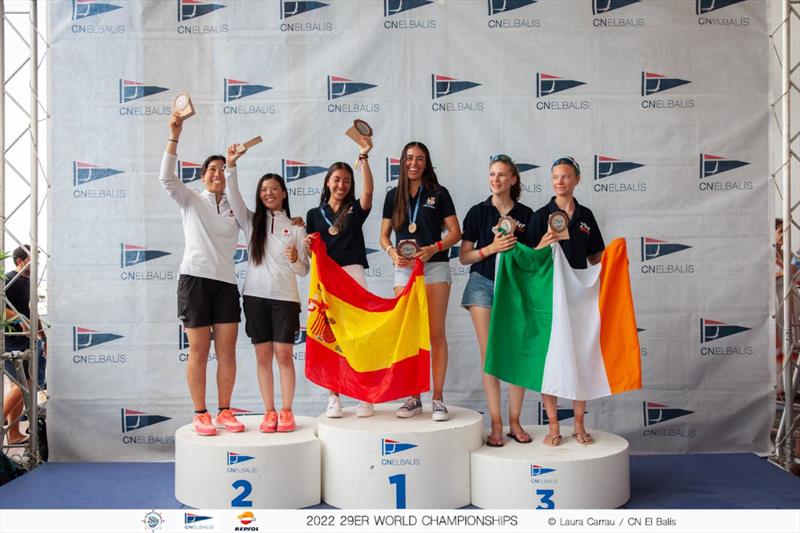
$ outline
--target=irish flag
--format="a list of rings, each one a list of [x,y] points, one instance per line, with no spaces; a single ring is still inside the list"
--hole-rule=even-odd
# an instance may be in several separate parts
[[[308,310],[305,372],[308,379],[321,386],[357,399],[374,403],[385,402],[429,390],[430,366],[428,315],[422,263],[417,261],[411,278],[402,293],[397,298],[387,299],[376,296],[364,289],[327,255],[324,242],[317,236],[312,236],[312,253]]]
[[[519,244],[499,258],[485,367],[485,371],[505,381],[530,389],[568,399],[587,400],[641,388],[640,351],[630,285],[626,244],[624,239],[615,239],[604,251],[601,263],[581,270],[571,268],[559,244],[535,251]]]

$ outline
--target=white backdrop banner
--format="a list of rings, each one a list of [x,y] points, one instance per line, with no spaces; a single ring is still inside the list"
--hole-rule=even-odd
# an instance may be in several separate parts
[[[507,152],[521,165],[524,203],[538,209],[550,200],[549,164],[557,155],[575,155],[584,174],[575,196],[594,211],[607,242],[616,237],[627,238],[642,350],[644,390],[588,403],[587,425],[623,435],[637,452],[766,451],[774,409],[774,331],[769,312],[773,283],[767,135],[769,114],[766,6],[762,0],[329,0],[325,1],[143,0],[61,0],[48,3],[51,176],[49,302],[53,328],[49,362],[51,458],[64,461],[171,460],[176,428],[190,421],[191,405],[184,379],[188,344],[176,316],[176,288],[183,241],[179,210],[159,185],[158,175],[172,99],[181,90],[190,90],[198,114],[186,123],[178,152],[178,174],[188,186],[200,190],[199,163],[228,144],[260,135],[265,139],[239,162],[240,183],[251,209],[259,176],[275,171],[287,178],[293,215],[317,206],[325,170],[333,161],[354,161],[358,151],[344,133],[355,117],[367,120],[376,130],[370,159],[376,182],[375,205],[365,226],[371,291],[391,295],[391,264],[377,243],[384,193],[396,184],[401,147],[411,139],[427,143],[440,180],[451,192],[461,221],[470,207],[488,196],[488,156]],[[457,261],[457,247],[451,254],[452,286],[447,324],[450,358],[445,392],[447,403],[485,410],[478,347],[468,313],[459,304],[469,271]],[[261,412],[253,350],[242,328],[237,348],[238,370],[234,407]],[[296,412],[313,416],[324,410],[327,393],[304,379],[304,330],[294,346],[298,377]],[[523,420],[529,425],[548,423],[537,394],[527,395]],[[238,280],[243,281],[248,258],[242,235],[236,258]],[[215,409],[215,355],[209,363],[209,410]],[[558,416],[570,424],[571,405],[563,404]]]

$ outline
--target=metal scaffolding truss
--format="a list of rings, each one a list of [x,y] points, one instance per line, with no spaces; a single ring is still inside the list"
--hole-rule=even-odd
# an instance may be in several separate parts
[[[799,194],[797,179],[791,179],[798,174],[800,159],[800,71],[800,53],[798,49],[800,30],[800,0],[782,0],[780,23],[770,36],[780,71],[781,90],[772,107],[775,123],[779,131],[780,163],[776,171],[772,173],[773,184],[782,201],[781,211],[783,222],[783,247],[777,251],[782,260],[782,291],[777,297],[776,317],[782,326],[781,337],[776,341],[779,352],[784,356],[780,359],[776,388],[778,392],[778,405],[783,407],[774,440],[773,459],[786,469],[795,471],[798,467],[798,456],[795,444],[800,436],[800,420],[797,400],[799,383],[797,355],[800,350],[800,293],[797,286],[800,280],[799,256],[793,253],[792,235],[800,231],[800,203],[792,199]]]
[[[3,81],[0,102],[0,145],[2,149],[2,163],[0,167],[0,251],[7,251],[22,245],[30,245],[29,255],[31,259],[28,267],[31,281],[30,300],[30,318],[24,321],[29,332],[23,333],[29,340],[28,349],[22,352],[6,352],[6,332],[0,335],[0,359],[3,375],[23,391],[23,415],[28,418],[30,437],[19,460],[24,467],[30,469],[42,462],[39,450],[37,423],[39,419],[38,404],[39,391],[36,377],[38,373],[38,360],[36,356],[37,334],[43,325],[39,318],[37,306],[44,269],[39,270],[46,253],[39,244],[39,218],[46,204],[49,188],[45,167],[39,157],[39,124],[49,118],[45,105],[39,98],[38,76],[49,46],[40,28],[37,1],[19,2],[12,3],[0,0],[0,75]],[[30,214],[27,235],[15,234],[9,229],[9,222],[22,217],[26,209]],[[7,51],[13,46],[27,48],[29,54],[17,64],[5,65]],[[4,309],[11,306],[6,295],[5,276],[0,276],[0,292]],[[15,153],[29,151],[28,168],[13,161]],[[8,102],[15,114],[23,116],[23,120],[10,121],[6,106]],[[6,452],[9,446],[4,444],[6,431],[4,427],[0,432],[2,451]],[[6,212],[6,202],[12,198],[19,202]],[[27,363],[31,379],[26,378],[22,368]],[[28,84],[15,82],[26,75],[29,80]],[[0,379],[0,395],[5,395],[3,379]],[[6,362],[10,362],[14,371],[6,372]],[[7,189],[8,184],[13,183],[15,189]],[[40,180],[44,190],[40,193]]]

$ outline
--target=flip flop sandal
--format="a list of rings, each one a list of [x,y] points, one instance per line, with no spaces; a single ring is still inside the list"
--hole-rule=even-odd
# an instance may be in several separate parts
[[[553,447],[559,446],[562,442],[562,438],[561,434],[553,436],[548,434],[544,439],[543,442],[545,445]]]
[[[586,445],[590,445],[595,442],[593,438],[590,433],[573,433],[572,436],[579,444]]]
[[[507,436],[513,438],[517,443],[524,444],[531,443],[532,439],[528,433],[522,430],[522,432],[514,433],[511,432],[507,433]],[[527,435],[527,440],[525,440],[521,437],[524,435]]]
[[[497,440],[492,441],[491,437],[487,437],[485,444],[490,447],[503,447],[504,443],[502,438],[501,436],[496,439]]]

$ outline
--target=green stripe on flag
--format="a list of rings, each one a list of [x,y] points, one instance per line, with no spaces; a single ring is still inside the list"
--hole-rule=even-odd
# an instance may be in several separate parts
[[[552,251],[549,246],[539,250],[533,250],[519,243],[512,250],[502,253],[498,261],[490,328],[484,371],[504,381],[540,392],[550,338],[553,314],[553,268]]]

